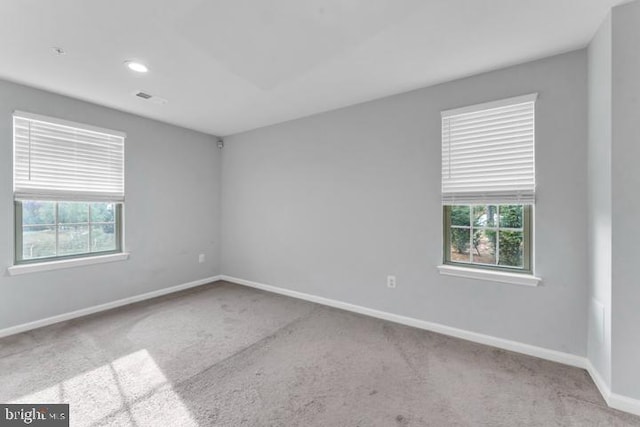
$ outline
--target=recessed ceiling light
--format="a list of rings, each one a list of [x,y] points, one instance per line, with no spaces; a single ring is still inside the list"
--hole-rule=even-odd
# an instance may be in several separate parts
[[[133,61],[126,61],[125,64],[130,70],[140,73],[146,73],[149,71],[147,66],[139,62]]]

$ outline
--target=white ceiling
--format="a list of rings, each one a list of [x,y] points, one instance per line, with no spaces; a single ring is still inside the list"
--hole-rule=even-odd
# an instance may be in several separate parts
[[[610,8],[621,0],[125,0],[2,0],[0,4],[0,77],[216,135],[223,136],[486,71],[584,47],[591,38]],[[136,76],[122,65],[127,59],[137,59],[149,65],[151,71],[145,76]],[[139,89],[168,100],[167,105],[157,105],[132,96]],[[63,47],[67,54],[58,57],[50,50],[54,46]]]

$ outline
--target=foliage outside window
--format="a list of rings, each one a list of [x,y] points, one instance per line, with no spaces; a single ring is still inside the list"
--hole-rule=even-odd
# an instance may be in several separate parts
[[[463,264],[486,268],[527,272],[531,272],[531,206],[527,205],[455,205],[444,207],[444,218],[445,264]]]
[[[16,202],[16,263],[22,263],[54,259],[76,257],[89,254],[105,254],[121,252],[121,204],[109,202],[65,202],[26,200]]]

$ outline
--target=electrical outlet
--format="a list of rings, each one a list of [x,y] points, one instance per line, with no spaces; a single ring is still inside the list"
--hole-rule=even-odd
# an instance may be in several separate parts
[[[394,276],[389,275],[388,277],[387,275],[387,287],[390,288],[396,288],[396,277]]]
[[[200,263],[204,263],[205,261],[205,254],[199,254],[198,261]]]

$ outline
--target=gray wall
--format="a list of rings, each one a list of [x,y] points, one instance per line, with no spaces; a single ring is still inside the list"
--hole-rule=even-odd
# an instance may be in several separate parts
[[[589,100],[588,174],[589,199],[588,216],[589,281],[590,299],[588,329],[588,358],[607,384],[611,383],[611,297],[612,275],[611,267],[612,233],[611,217],[612,213],[611,164],[612,134],[611,124],[612,120],[612,86],[611,51],[612,47],[611,30],[611,16],[609,15],[593,39],[588,49]]]
[[[584,50],[575,52],[228,137],[222,160],[222,247],[221,268],[224,274],[539,346],[579,355],[586,355],[588,289],[587,278],[587,56]],[[536,273],[544,279],[541,286],[535,288],[440,276],[436,268],[441,262],[440,147],[440,111],[446,109],[538,91],[536,130],[537,205],[535,215]],[[386,288],[386,275],[397,274],[398,289]]]
[[[640,56],[637,51],[640,44],[640,2],[636,1],[613,9],[612,22],[613,51],[612,56],[613,83],[612,94],[612,131],[613,139],[612,160],[613,164],[612,183],[613,208],[612,213],[613,237],[612,267],[613,275],[612,300],[612,391],[636,399],[640,399],[640,286],[638,282],[638,271],[640,231],[638,224],[640,216],[640,198],[637,193],[640,188],[640,170],[638,166],[640,158]]]
[[[46,92],[0,80],[0,206],[0,257],[0,329],[99,304],[219,274],[219,228],[220,154],[213,137]],[[125,155],[126,204],[125,209],[126,247],[131,253],[130,259],[126,261],[9,277],[5,268],[12,264],[9,249],[13,243],[12,158],[12,112],[17,109],[127,132]],[[207,263],[198,264],[198,253],[206,253]]]

